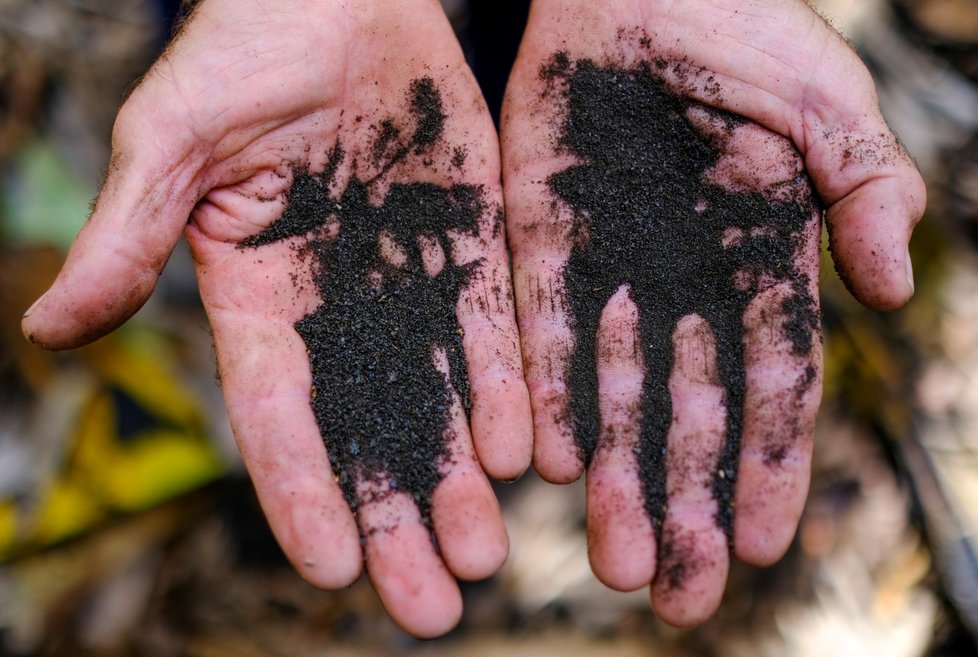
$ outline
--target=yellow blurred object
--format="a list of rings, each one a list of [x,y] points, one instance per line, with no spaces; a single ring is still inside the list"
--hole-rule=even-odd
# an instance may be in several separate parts
[[[28,518],[26,523],[29,528],[29,535],[15,535],[15,542],[8,546],[14,552],[27,547],[38,547],[56,543],[76,535],[98,523],[105,515],[99,501],[85,489],[83,482],[77,481],[77,473],[66,472],[63,479],[56,480],[42,486],[38,508],[33,518]]]
[[[10,545],[14,542],[16,534],[17,509],[14,503],[8,501],[4,502],[0,502],[0,546]]]
[[[0,499],[0,561],[68,539],[90,529],[114,515],[141,511],[221,476],[224,467],[208,438],[205,410],[164,367],[167,349],[157,349],[152,338],[128,339],[123,336],[107,338],[80,352],[90,373],[88,386],[71,412],[71,421],[64,435],[65,446],[53,468],[35,482],[35,489],[18,499]]]
[[[63,541],[92,529],[113,516],[142,511],[217,478],[225,468],[210,437],[206,404],[191,393],[188,385],[174,375],[181,361],[179,337],[131,324],[85,348],[56,354],[36,348],[24,339],[19,328],[21,314],[49,285],[61,265],[61,255],[53,248],[0,249],[0,372],[4,395],[0,396],[0,428],[7,431],[0,442],[0,456],[17,467],[5,467],[0,482],[0,562]]]
[[[138,511],[191,488],[218,473],[220,466],[206,439],[203,412],[175,381],[152,359],[130,355],[120,348],[108,352],[97,363],[106,385],[93,396],[79,419],[70,468],[89,474],[88,485],[111,508],[121,511]]]

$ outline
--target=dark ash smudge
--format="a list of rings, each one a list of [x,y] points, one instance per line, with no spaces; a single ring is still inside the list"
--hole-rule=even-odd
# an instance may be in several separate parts
[[[296,250],[310,261],[322,304],[294,325],[307,346],[313,378],[311,404],[334,470],[351,509],[358,508],[357,483],[363,481],[373,484],[373,490],[406,492],[417,502],[424,523],[431,529],[431,499],[442,476],[440,469],[450,458],[450,411],[456,391],[469,411],[469,384],[456,308],[460,292],[479,263],[454,265],[449,231],[476,231],[485,210],[481,188],[461,184],[446,188],[426,183],[392,184],[379,206],[367,200],[370,185],[403,158],[428,153],[443,135],[445,115],[440,94],[430,77],[412,81],[408,95],[413,134],[402,143],[402,131],[392,119],[380,122],[371,154],[382,173],[367,182],[354,177],[335,198],[328,193],[345,153],[337,143],[322,174],[297,170],[282,217],[258,234],[242,242],[240,248],[257,247],[295,236],[307,236]],[[446,255],[446,265],[433,277],[425,273],[418,236],[436,240]],[[390,237],[408,252],[406,265],[396,268],[380,257],[380,234]],[[319,237],[316,231],[331,221],[338,221],[339,233],[333,240]],[[433,364],[436,349],[445,353],[451,373],[446,377]]]
[[[716,342],[720,383],[725,392],[726,418],[725,444],[716,466],[713,493],[718,503],[717,522],[731,539],[733,520],[733,498],[742,433],[745,378],[743,315],[750,301],[760,292],[758,280],[789,281],[793,294],[783,302],[785,328],[797,355],[809,354],[819,331],[818,303],[808,291],[808,276],[797,271],[794,264],[815,206],[807,178],[793,180],[784,201],[773,201],[758,192],[732,192],[706,181],[706,174],[718,161],[722,152],[686,118],[693,103],[672,94],[649,62],[630,68],[602,67],[587,59],[570,63],[565,53],[558,53],[539,71],[550,91],[559,80],[566,91],[567,114],[559,133],[559,146],[581,161],[550,177],[549,185],[556,197],[575,211],[574,248],[565,271],[566,291],[577,345],[569,363],[568,383],[573,395],[569,411],[582,459],[588,464],[594,452],[600,429],[596,359],[596,334],[601,313],[612,294],[626,284],[637,307],[646,371],[641,408],[641,432],[637,456],[649,514],[659,533],[666,513],[666,438],[671,424],[672,406],[668,383],[674,360],[672,336],[680,318],[696,313],[709,323]],[[732,131],[745,119],[709,109]],[[744,237],[724,247],[723,235],[736,228]]]

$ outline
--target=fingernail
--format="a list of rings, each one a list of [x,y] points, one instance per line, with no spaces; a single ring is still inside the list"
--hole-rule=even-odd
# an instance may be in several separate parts
[[[911,293],[915,292],[915,286],[912,262],[909,250],[906,255],[906,277]]]
[[[35,310],[45,297],[46,293],[40,296],[27,310],[23,315],[23,319],[29,317],[34,310]]]

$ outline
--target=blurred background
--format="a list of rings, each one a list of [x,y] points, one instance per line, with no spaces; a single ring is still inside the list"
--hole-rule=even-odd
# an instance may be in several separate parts
[[[913,241],[918,294],[906,309],[885,315],[867,311],[850,299],[825,260],[822,285],[826,335],[826,391],[817,434],[813,485],[801,526],[787,557],[770,569],[734,565],[721,611],[696,630],[678,631],[658,623],[649,612],[646,591],[624,595],[605,589],[591,576],[586,557],[582,486],[547,486],[532,475],[497,488],[511,533],[512,557],[497,578],[464,586],[466,612],[460,627],[445,639],[414,641],[392,625],[364,580],[339,593],[314,590],[294,573],[274,543],[236,456],[215,379],[209,334],[184,245],[175,253],[147,307],[115,334],[77,352],[50,354],[31,347],[19,334],[19,317],[55,276],[67,246],[86,217],[107,160],[112,119],[127,90],[160,52],[181,9],[177,0],[0,0],[0,655],[142,656],[489,655],[730,656],[978,656],[978,112],[978,0],[822,0],[812,3],[857,47],[877,78],[885,113],[929,181],[930,208]],[[496,113],[527,10],[524,2],[444,0],[491,107]]]

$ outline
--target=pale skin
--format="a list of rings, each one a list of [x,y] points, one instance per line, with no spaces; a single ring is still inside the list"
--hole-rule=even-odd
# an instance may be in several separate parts
[[[501,137],[507,221],[526,377],[534,412],[534,467],[547,481],[575,481],[586,469],[568,420],[567,364],[576,342],[564,297],[564,266],[572,251],[572,209],[556,200],[547,180],[578,160],[561,148],[557,138],[566,108],[539,72],[560,51],[572,62],[582,60],[625,69],[656,60],[669,62],[663,78],[673,93],[750,119],[723,144],[724,155],[707,177],[732,191],[766,190],[805,169],[824,204],[836,266],[854,296],[868,307],[884,310],[902,306],[914,292],[907,245],[925,204],[925,189],[916,168],[883,122],[870,76],[848,44],[803,2],[728,0],[673,2],[645,0],[535,0],[504,104]],[[725,425],[724,391],[715,384],[717,352],[709,327],[695,314],[682,318],[673,335],[675,363],[668,380],[673,412],[668,438],[666,486],[668,504],[658,545],[634,462],[638,422],[634,412],[647,371],[639,350],[634,348],[637,309],[625,285],[606,304],[598,325],[596,362],[602,430],[587,472],[588,550],[593,571],[609,587],[627,591],[650,585],[652,609],[665,621],[682,627],[705,621],[719,606],[729,564],[728,542],[715,519],[718,505],[710,490]],[[820,396],[821,345],[802,357],[792,353],[779,308],[786,290],[777,284],[759,293],[744,313],[746,381],[742,445],[734,500],[733,555],[749,563],[768,566],[782,556],[792,539],[807,494],[814,423]],[[819,216],[814,214],[793,266],[808,277],[813,295],[818,276]],[[691,111],[689,118],[707,136],[712,130],[707,113]],[[797,392],[806,372],[814,372],[814,383]],[[676,76],[670,65],[678,63],[685,74]]]
[[[363,564],[390,615],[410,633],[422,636],[442,635],[457,623],[463,609],[456,579],[480,579],[495,573],[508,553],[508,538],[486,474],[510,481],[529,465],[531,440],[530,409],[523,381],[513,304],[459,304],[473,403],[470,423],[458,407],[454,411],[452,458],[434,495],[432,518],[441,553],[435,550],[413,502],[403,495],[371,496],[371,481],[363,484],[357,517],[352,514],[336,481],[310,405],[311,373],[305,345],[293,326],[320,303],[306,263],[294,256],[293,240],[244,250],[237,245],[280,217],[294,167],[320,172],[338,139],[348,154],[337,175],[340,186],[354,174],[364,181],[379,173],[369,150],[380,121],[391,116],[405,134],[414,129],[404,101],[411,81],[428,75],[440,92],[446,116],[443,141],[423,157],[408,156],[385,173],[384,181],[424,181],[446,186],[457,183],[482,185],[488,206],[501,206],[497,139],[482,97],[438,1],[273,3],[235,0],[210,0],[201,4],[182,32],[125,103],[114,127],[112,164],[92,216],[79,235],[55,284],[24,319],[24,333],[37,344],[56,349],[76,347],[111,331],[144,303],[180,234],[189,242],[213,336],[224,395],[234,434],[274,534],[302,577],[327,590],[347,586],[359,577]],[[496,280],[505,290],[510,287],[503,231],[493,232],[494,214],[486,213],[477,238],[459,236],[453,253],[466,262],[482,258],[481,280]],[[384,243],[377,247],[392,264],[407,245]],[[445,254],[424,246],[426,268],[437,269]],[[464,167],[450,165],[455,145],[467,149]],[[370,190],[382,197],[383,181]]]
[[[784,144],[794,144],[826,205],[836,260],[858,300],[879,309],[898,307],[912,295],[905,245],[925,203],[922,182],[902,150],[884,161],[850,156],[863,135],[896,147],[879,115],[870,79],[847,45],[801,2],[604,2],[536,1],[508,93],[502,129],[503,164],[489,114],[436,0],[381,2],[309,1],[284,5],[247,0],[206,0],[121,109],[113,134],[113,161],[92,216],[79,235],[55,284],[24,317],[24,332],[35,344],[54,349],[76,348],[115,329],[143,304],[182,233],[193,251],[201,293],[212,327],[225,399],[235,436],[273,531],[300,574],[320,588],[346,587],[364,566],[392,618],[413,635],[434,637],[451,629],[462,614],[457,579],[479,579],[495,573],[507,555],[506,531],[486,477],[517,478],[531,461],[549,481],[571,481],[584,470],[554,407],[566,402],[557,347],[566,337],[566,316],[538,317],[520,293],[520,277],[535,269],[558,280],[567,245],[532,238],[520,231],[529,221],[563,222],[536,181],[566,165],[546,137],[560,103],[541,106],[537,70],[558,49],[574,57],[617,58],[619,28],[643,27],[661,56],[682,57],[715,73],[723,88],[722,100],[702,98],[745,116],[784,140],[753,127],[756,142],[774,164],[756,179],[737,164],[738,144],[717,179],[763,185],[796,165]],[[474,404],[467,424],[459,406],[454,413],[452,455],[434,495],[432,516],[441,552],[436,552],[412,502],[395,494],[373,502],[365,483],[358,514],[352,514],[336,482],[309,403],[311,377],[306,348],[293,326],[320,301],[288,242],[241,250],[237,245],[279,218],[295,167],[320,172],[337,140],[353,155],[340,167],[340,180],[377,174],[367,155],[379,119],[405,114],[404,89],[421,76],[430,76],[442,94],[446,118],[444,142],[425,164],[409,157],[386,173],[390,180],[481,185],[490,202],[501,203],[503,173],[520,336],[512,305],[458,304]],[[698,623],[714,611],[725,582],[727,548],[710,516],[709,503],[694,486],[671,485],[670,526],[699,537],[713,566],[680,592],[657,586],[655,542],[627,450],[599,446],[588,475],[590,553],[596,576],[613,588],[632,589],[651,584],[654,610],[672,624]],[[804,365],[786,354],[782,339],[766,343],[750,341],[745,441],[736,498],[735,555],[751,563],[771,563],[782,554],[794,532],[807,486],[815,393],[788,409],[777,402],[785,381]],[[680,355],[669,383],[676,407],[689,408],[676,432],[702,437],[707,452],[721,406],[713,389],[696,375],[710,363],[690,363]],[[644,369],[628,349],[608,348],[598,363],[603,416],[626,437],[635,429],[615,409],[633,396]],[[461,262],[481,261],[485,278],[509,283],[505,246],[487,213],[477,239],[459,237],[453,252]],[[786,467],[773,474],[749,456],[763,439],[751,425],[751,414],[768,418],[786,414],[781,426],[798,434]],[[604,333],[633,324],[634,306],[622,293],[611,300],[601,321]],[[690,317],[675,335],[677,345],[700,339],[702,348],[676,350],[710,360],[710,343]],[[465,167],[449,167],[455,145],[468,149]],[[763,329],[763,298],[744,323]],[[437,270],[440,254],[422,244],[427,269]],[[404,245],[378,245],[393,265]],[[768,502],[772,478],[782,483],[777,503]],[[536,366],[550,356],[558,366],[545,371]]]

